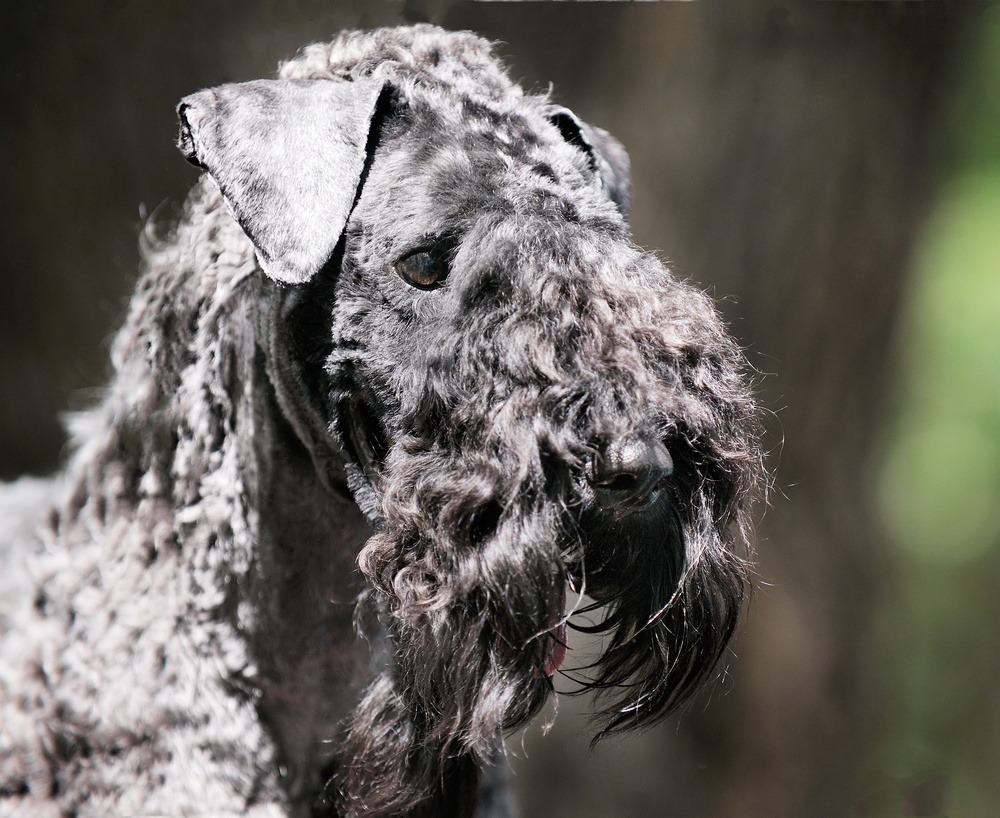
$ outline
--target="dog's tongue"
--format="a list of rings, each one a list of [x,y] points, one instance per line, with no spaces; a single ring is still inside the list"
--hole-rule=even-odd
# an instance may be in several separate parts
[[[551,677],[557,672],[563,663],[566,653],[567,629],[564,621],[548,632],[550,645],[548,655],[543,667],[543,672],[546,677]]]

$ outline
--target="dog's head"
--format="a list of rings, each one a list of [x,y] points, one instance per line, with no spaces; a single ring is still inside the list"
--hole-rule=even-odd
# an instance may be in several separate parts
[[[631,244],[626,219],[631,190],[626,153],[615,140],[544,97],[521,94],[478,37],[418,27],[344,36],[284,66],[283,79],[223,86],[183,100],[181,149],[212,175],[257,250],[267,292],[261,337],[282,408],[314,454],[318,475],[335,489],[344,482],[377,529],[359,558],[392,648],[389,667],[367,692],[348,726],[338,781],[345,810],[360,802],[373,814],[395,814],[432,795],[443,768],[466,755],[483,760],[499,748],[503,734],[537,714],[565,657],[566,605],[587,596],[568,625],[606,633],[604,653],[580,678],[597,692],[602,732],[650,723],[684,699],[712,671],[733,630],[746,586],[746,566],[739,554],[748,496],[759,474],[756,426],[741,353],[725,333],[710,301]]]

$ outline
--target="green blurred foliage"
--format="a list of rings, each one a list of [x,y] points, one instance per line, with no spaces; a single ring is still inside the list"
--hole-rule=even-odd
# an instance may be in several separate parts
[[[894,549],[896,575],[883,600],[874,670],[883,683],[882,739],[864,815],[1000,816],[1000,5],[986,8],[958,93],[951,105],[945,171],[917,256],[898,347],[900,377],[894,410],[876,464],[877,503]],[[934,787],[930,807],[915,803]]]

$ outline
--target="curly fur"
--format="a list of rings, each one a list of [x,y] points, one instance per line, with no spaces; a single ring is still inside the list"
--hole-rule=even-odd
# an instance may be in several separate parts
[[[0,815],[429,815],[507,813],[493,773],[507,735],[536,715],[553,690],[545,668],[568,592],[585,592],[593,602],[571,625],[608,633],[597,665],[578,670],[581,689],[595,689],[600,735],[653,722],[684,700],[713,669],[733,630],[746,586],[746,505],[761,472],[754,412],[741,358],[708,299],[631,244],[627,226],[628,186],[617,144],[541,96],[524,95],[479,37],[420,26],[342,35],[331,44],[311,46],[280,70],[285,80],[386,83],[373,116],[359,192],[331,261],[304,283],[287,287],[261,271],[258,253],[209,174],[202,178],[169,236],[147,235],[145,268],[113,350],[114,376],[99,406],[72,419],[75,454],[55,485],[15,484],[0,507],[17,593],[4,603],[0,657]],[[608,446],[639,434],[665,443],[676,466],[660,500],[641,511],[609,511],[596,503],[592,464]],[[444,287],[423,292],[402,282],[392,262],[422,246],[444,255],[450,270]],[[31,537],[25,521],[49,504],[51,518]]]

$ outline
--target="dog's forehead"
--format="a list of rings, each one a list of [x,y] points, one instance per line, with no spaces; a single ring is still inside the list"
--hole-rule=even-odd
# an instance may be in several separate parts
[[[430,164],[450,156],[471,169],[475,177],[497,190],[543,184],[571,189],[586,187],[593,179],[587,156],[583,151],[567,142],[545,112],[546,101],[535,97],[524,97],[515,104],[493,104],[471,95],[442,101],[417,98],[413,101],[411,138],[408,147],[414,167],[428,172]]]
[[[392,214],[393,229],[379,232],[403,248],[441,234],[463,235],[476,221],[557,210],[618,220],[619,216],[592,170],[586,154],[578,147],[567,143],[547,114],[547,101],[537,97],[523,97],[516,104],[487,101],[475,95],[442,96],[435,91],[415,89],[406,103],[406,125],[376,151],[358,214]]]
[[[586,167],[579,150],[569,149],[552,120],[553,105],[546,95],[528,94],[511,79],[503,62],[493,54],[493,43],[470,32],[450,32],[427,24],[366,32],[344,32],[331,43],[311,46],[281,67],[280,76],[287,79],[329,79],[354,81],[375,76],[387,84],[423,125],[423,141],[429,145],[447,139],[455,147],[481,153],[489,149],[505,156],[508,163],[536,160]]]
[[[473,93],[455,94],[428,93],[422,89],[413,88],[409,100],[413,122],[422,139],[431,142],[447,141],[473,154],[488,151],[503,153],[512,161],[525,162],[544,154],[558,153],[568,147],[547,113],[548,101],[544,98],[526,94],[515,99],[494,100]],[[570,150],[564,153],[564,159],[577,156],[580,151]]]
[[[609,197],[594,176],[593,159],[578,145],[570,144],[553,119],[555,107],[546,95],[527,94],[510,77],[503,62],[494,55],[492,42],[469,32],[450,32],[427,24],[365,32],[345,32],[330,43],[313,45],[281,67],[280,76],[289,79],[327,79],[355,81],[364,78],[380,78],[392,91],[409,126],[403,136],[377,150],[369,183],[379,177],[380,184],[366,186],[365,198],[380,201],[379,208],[392,210],[398,223],[408,217],[407,228],[434,232],[445,228],[437,223],[449,208],[479,216],[517,201],[516,209],[530,207],[531,196],[540,191],[547,195],[564,195],[586,209],[606,209]]]

